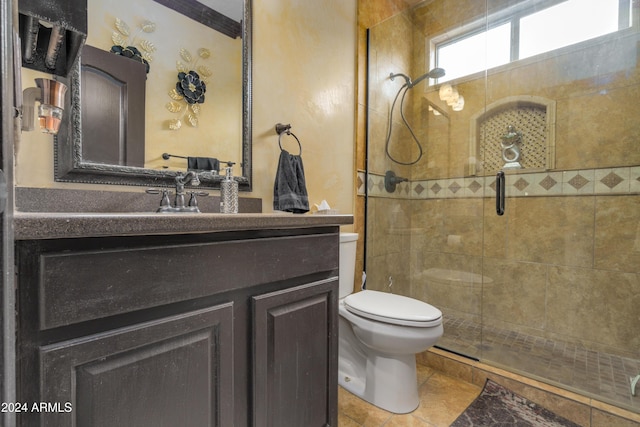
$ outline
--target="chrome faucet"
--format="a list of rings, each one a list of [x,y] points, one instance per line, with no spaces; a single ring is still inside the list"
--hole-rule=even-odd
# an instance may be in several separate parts
[[[201,193],[191,192],[191,196],[187,205],[185,198],[185,190],[184,186],[189,183],[194,186],[198,186],[200,183],[199,177],[197,173],[193,171],[189,171],[185,174],[179,172],[175,178],[175,199],[172,207],[169,197],[169,189],[162,189],[162,198],[157,213],[175,213],[186,212],[199,213],[200,211],[198,207],[197,195],[207,196],[207,193]],[[153,193],[151,190],[147,192]]]
[[[189,205],[190,206],[185,206],[185,198],[184,185],[190,181],[192,186],[197,186],[201,183],[196,172],[192,171],[188,171],[186,174],[178,173],[175,178],[176,191],[174,204],[174,208],[182,212],[190,212],[192,211],[199,212],[196,202],[196,206],[192,206],[192,202],[195,196],[193,192]]]

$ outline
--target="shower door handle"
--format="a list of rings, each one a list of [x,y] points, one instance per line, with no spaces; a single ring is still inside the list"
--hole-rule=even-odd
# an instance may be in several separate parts
[[[497,215],[502,216],[505,210],[505,175],[503,171],[499,171],[496,176],[496,211]]]

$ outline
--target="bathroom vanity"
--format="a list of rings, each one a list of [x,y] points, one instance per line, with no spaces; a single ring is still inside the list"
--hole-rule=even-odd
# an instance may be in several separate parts
[[[29,404],[27,410],[18,414],[18,425],[115,427],[119,426],[337,426],[337,322],[339,226],[353,222],[351,215],[187,214],[180,217],[151,214],[71,214],[16,213],[15,220],[18,303],[17,332],[18,401]]]

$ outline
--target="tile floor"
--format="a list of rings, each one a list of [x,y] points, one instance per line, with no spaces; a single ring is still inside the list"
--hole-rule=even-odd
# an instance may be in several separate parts
[[[459,356],[443,350],[433,348],[428,351],[417,355],[417,363],[420,404],[416,410],[409,414],[399,415],[388,412],[368,403],[339,387],[338,400],[338,427],[448,427],[473,401],[480,393],[487,377],[502,384],[516,393],[582,426],[589,427],[640,427],[640,413],[630,411],[548,384]]]
[[[339,392],[339,408],[338,427],[445,427],[451,424],[481,392],[481,387],[446,375],[426,366],[418,364],[418,380],[421,403],[415,411],[409,414],[400,415],[391,413],[374,406],[355,396],[340,387]]]

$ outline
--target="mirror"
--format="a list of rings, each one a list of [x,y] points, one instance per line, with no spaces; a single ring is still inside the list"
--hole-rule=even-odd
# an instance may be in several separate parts
[[[116,29],[114,17],[125,21],[133,34],[143,20],[157,22],[155,32],[164,32],[161,46],[155,46],[154,60],[150,61],[145,85],[146,99],[144,163],[133,166],[125,161],[107,162],[90,158],[88,154],[99,139],[94,132],[83,132],[83,97],[96,110],[94,99],[102,97],[91,97],[88,101],[82,92],[82,59],[76,63],[65,81],[69,87],[65,117],[59,134],[55,138],[55,181],[150,186],[172,186],[177,173],[187,171],[187,157],[219,158],[221,171],[226,161],[235,162],[234,175],[242,191],[251,191],[252,164],[251,141],[251,0],[233,0],[242,3],[241,21],[241,38],[236,39],[221,29],[215,30],[202,10],[193,11],[195,7],[217,14],[201,3],[216,3],[216,0],[179,2],[181,10],[175,11],[174,3],[163,0],[135,0],[124,15],[115,17],[106,12],[96,21],[92,15],[92,5],[100,0],[88,0],[89,25],[87,46],[91,46],[92,25],[107,35],[107,41],[100,40],[100,49],[105,50],[105,44],[114,44],[109,38]],[[206,102],[202,103],[196,127],[184,120],[181,129],[171,130],[168,124],[177,116],[165,106],[171,101],[169,93],[178,81],[178,63],[188,64],[181,48],[187,49],[189,55],[198,56],[201,48],[207,48],[211,53],[206,65],[213,70],[207,84]],[[238,46],[237,64],[224,64],[218,50],[224,40]],[[223,176],[207,174],[201,178],[200,188],[218,188]],[[222,74],[236,72],[237,89],[228,84],[220,84]],[[162,74],[160,84],[152,74],[157,70],[156,74]],[[141,35],[156,44],[152,34]],[[173,44],[169,38],[178,39],[177,34],[185,37]],[[200,36],[184,36],[187,30]],[[158,61],[169,65],[162,68]],[[170,154],[169,158],[163,156],[164,152]],[[187,28],[181,31],[178,25]]]

